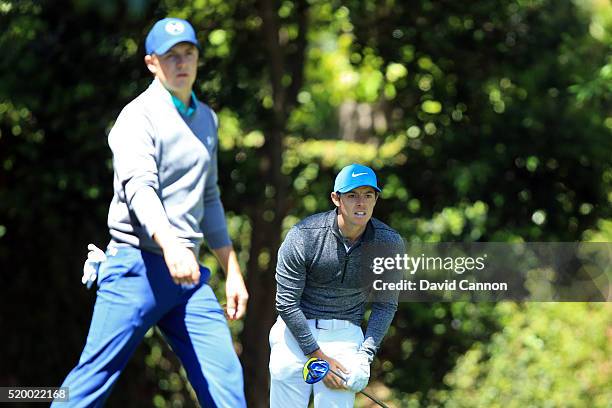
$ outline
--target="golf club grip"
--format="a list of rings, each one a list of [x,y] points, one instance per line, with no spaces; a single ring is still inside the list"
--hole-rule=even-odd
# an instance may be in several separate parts
[[[384,408],[389,408],[389,407],[368,393],[362,390],[363,391],[358,391],[361,393],[372,400],[373,401],[380,406]],[[347,379],[343,376],[330,368],[329,371],[331,372],[338,377],[343,381],[346,383]]]

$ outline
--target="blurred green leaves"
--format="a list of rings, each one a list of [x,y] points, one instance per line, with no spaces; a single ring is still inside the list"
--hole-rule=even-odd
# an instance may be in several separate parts
[[[170,15],[191,19],[203,47],[196,94],[218,112],[220,181],[230,232],[243,267],[252,259],[259,268],[273,275],[274,239],[252,229],[258,211],[266,224],[280,214],[283,233],[308,214],[331,208],[329,195],[335,174],[342,167],[355,161],[373,166],[384,189],[374,214],[412,241],[612,240],[612,115],[611,8],[608,1],[486,1],[462,2],[284,1],[277,4],[279,48],[288,66],[297,61],[298,10],[307,4],[306,58],[301,64],[305,74],[282,134],[281,170],[286,186],[271,177],[270,130],[277,126],[269,56],[259,2],[248,1],[64,1],[0,1],[0,79],[0,260],[3,272],[4,304],[35,311],[31,322],[7,314],[1,324],[24,333],[19,339],[8,338],[3,350],[8,357],[0,376],[11,383],[58,383],[77,357],[87,328],[92,296],[76,287],[85,244],[107,242],[106,219],[112,179],[106,136],[121,107],[146,87],[151,78],[142,64],[144,34],[156,19]],[[373,369],[381,393],[405,406],[427,405],[430,400],[446,406],[496,406],[516,395],[516,406],[603,406],[606,397],[601,375],[606,369],[596,359],[610,353],[602,335],[610,309],[594,305],[501,305],[456,303],[452,304],[402,304]],[[124,394],[114,396],[116,405],[188,406],[194,402],[184,377],[159,336],[151,334],[145,340],[146,375],[124,382]],[[222,274],[215,260],[207,254],[203,262],[215,272],[210,282],[223,303]],[[40,369],[34,372],[18,358],[25,346]],[[49,337],[44,347],[34,341],[40,332],[65,334]],[[284,70],[280,82],[286,88],[298,81]],[[285,209],[269,205],[282,192]],[[243,329],[242,322],[230,326],[235,339]],[[273,286],[264,291],[273,297]]]
[[[530,303],[523,305],[502,302],[496,307],[503,325],[503,330],[493,336],[490,343],[478,343],[459,359],[456,367],[444,379],[450,390],[435,392],[434,403],[427,406],[460,407],[523,407],[527,406],[550,407],[570,406],[607,407],[612,397],[609,381],[610,377],[610,351],[609,326],[612,319],[612,308],[606,303],[593,304],[579,303],[560,304],[556,303]]]

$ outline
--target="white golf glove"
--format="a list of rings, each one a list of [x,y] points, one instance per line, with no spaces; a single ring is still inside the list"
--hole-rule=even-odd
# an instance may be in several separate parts
[[[368,356],[362,352],[358,352],[349,367],[349,374],[346,382],[347,388],[356,393],[364,389],[367,385],[369,380],[370,374],[370,364]]]
[[[97,279],[98,271],[99,267],[102,262],[106,261],[106,256],[104,252],[93,244],[90,243],[88,246],[89,253],[87,258],[84,264],[83,269],[82,283],[86,285],[88,289],[90,288]]]

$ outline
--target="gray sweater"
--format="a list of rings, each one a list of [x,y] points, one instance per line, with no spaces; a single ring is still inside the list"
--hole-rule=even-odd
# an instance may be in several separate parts
[[[347,320],[360,326],[364,317],[366,303],[373,291],[371,283],[376,278],[371,269],[373,257],[396,253],[403,254],[405,250],[404,242],[397,232],[378,220],[372,218],[360,240],[347,251],[337,223],[337,212],[334,210],[310,216],[293,227],[288,233],[279,250],[276,277],[277,284],[276,307],[279,314],[298,342],[304,354],[309,354],[319,348],[308,326],[307,319],[336,319]],[[367,326],[364,342],[360,349],[367,353],[371,362],[397,310],[398,293],[388,292],[373,293],[372,310]]]
[[[175,108],[171,95],[157,78],[145,91],[123,109],[109,135],[108,141],[113,154],[114,176],[114,194],[108,214],[108,224],[113,240],[158,253],[162,251],[151,237],[159,228],[170,226],[181,242],[197,253],[204,237],[212,249],[229,245],[230,241],[217,182],[217,120],[213,110],[197,100],[195,112],[189,117],[183,116]]]

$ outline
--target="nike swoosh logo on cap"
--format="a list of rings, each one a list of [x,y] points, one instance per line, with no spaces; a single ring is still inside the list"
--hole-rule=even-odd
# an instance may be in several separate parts
[[[356,177],[360,176],[365,175],[368,173],[366,172],[358,173],[354,173],[353,171],[352,176],[352,177]]]

